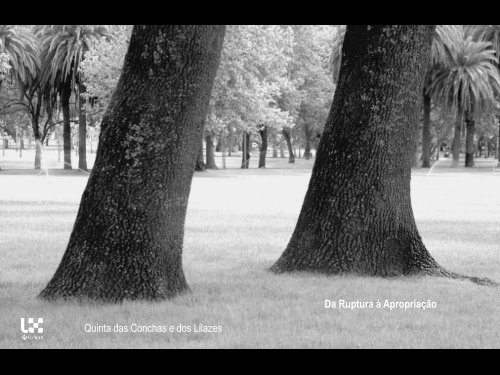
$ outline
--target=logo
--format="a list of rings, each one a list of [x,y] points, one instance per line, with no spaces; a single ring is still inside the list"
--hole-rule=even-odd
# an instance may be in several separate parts
[[[32,339],[36,340],[43,339],[43,336],[35,335],[38,334],[42,334],[43,332],[43,327],[40,326],[43,324],[43,318],[37,318],[37,320],[35,323],[34,318],[28,318],[27,324],[26,325],[25,318],[21,318],[21,330],[23,333],[22,339],[25,340],[29,339],[32,340]]]

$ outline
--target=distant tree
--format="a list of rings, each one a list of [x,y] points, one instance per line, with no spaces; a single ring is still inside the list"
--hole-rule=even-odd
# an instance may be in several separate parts
[[[102,116],[108,105],[122,71],[123,64],[129,42],[132,29],[132,25],[108,25],[109,34],[113,37],[105,36],[91,44],[89,49],[84,53],[84,57],[80,64],[80,68],[86,88],[87,106],[87,110],[100,122]]]
[[[70,98],[73,91],[77,91],[79,114],[79,169],[87,171],[86,154],[86,128],[85,105],[83,94],[85,94],[86,88],[81,77],[80,64],[85,55],[85,52],[89,50],[92,43],[99,41],[101,37],[109,35],[106,27],[99,25],[43,25],[36,29],[42,41],[42,60],[44,64],[42,68],[41,78],[45,85],[49,85],[55,93],[59,94],[63,115],[64,161],[64,169],[72,169],[71,156]]]
[[[226,133],[236,133],[241,135],[240,141],[243,147],[242,168],[247,168],[250,154],[249,146],[252,135],[261,137],[261,150],[260,165],[263,166],[267,149],[263,148],[263,143],[262,135],[267,134],[267,129],[279,129],[284,126],[292,126],[294,120],[287,111],[280,108],[278,102],[282,96],[284,91],[294,89],[287,76],[287,68],[293,41],[291,28],[287,26],[269,25],[232,25],[228,28],[220,65],[210,103],[209,114],[207,118],[206,133],[210,138],[226,129]],[[262,126],[266,128],[266,132],[260,133]],[[213,152],[208,147],[207,152]]]
[[[472,25],[468,32],[475,40],[479,40],[486,41],[491,43],[491,47],[495,52],[497,59],[497,66],[500,70],[500,25]],[[496,147],[497,151],[498,167],[500,167],[500,114],[497,114],[498,130],[497,143]]]
[[[489,107],[495,102],[495,95],[500,91],[500,78],[496,63],[495,51],[490,48],[492,44],[488,42],[474,41],[470,35],[461,41],[456,55],[447,68],[438,74],[430,85],[430,89],[439,98],[449,105],[456,109],[457,117],[455,128],[455,134],[452,145],[453,157],[452,167],[458,165],[463,117],[465,117],[466,129],[466,156],[465,167],[474,167],[474,144],[475,118],[476,112]]]
[[[4,87],[4,105],[0,107],[9,111],[23,111],[29,116],[36,146],[35,161],[35,169],[40,169],[42,162],[42,146],[55,124],[52,120],[53,111],[55,106],[55,100],[48,87],[41,82],[41,63],[40,56],[41,46],[34,32],[29,27],[10,25],[0,25],[0,51],[8,57],[9,75],[12,79],[12,84]]]
[[[419,117],[424,78],[430,55],[432,37],[435,27],[426,25],[348,25],[343,46],[339,80],[331,110],[319,146],[309,186],[296,227],[287,248],[271,269],[276,272],[312,271],[334,274],[351,273],[381,277],[419,274],[458,277],[464,277],[444,270],[427,251],[418,232],[411,208],[410,186],[412,155],[411,151],[417,135],[414,124]],[[491,283],[490,281],[470,278],[477,282]]]
[[[0,25],[0,86],[3,79],[7,78],[8,73],[17,81],[21,84],[31,79],[36,73],[39,66],[39,54],[40,48],[38,40],[28,27],[13,25]]]
[[[422,137],[422,167],[426,168],[430,167],[431,148],[431,125],[432,97],[434,93],[430,90],[432,81],[441,71],[446,70],[448,65],[451,64],[456,55],[456,52],[464,36],[461,25],[438,25],[433,36],[431,51],[431,57],[424,81],[423,100],[423,114]]]
[[[64,298],[117,302],[127,299],[138,300],[160,300],[175,296],[188,290],[182,267],[182,247],[187,203],[197,155],[214,79],[218,65],[225,30],[225,26],[179,25],[135,25],[133,30],[122,73],[102,121],[100,137],[95,164],[82,198],[77,218],[65,253],[53,277],[39,296],[49,300]]]

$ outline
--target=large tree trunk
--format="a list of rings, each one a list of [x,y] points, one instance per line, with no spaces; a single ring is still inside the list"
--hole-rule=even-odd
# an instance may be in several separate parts
[[[83,195],[78,214],[66,251],[54,276],[39,296],[46,299],[67,298],[85,299],[113,302],[129,299],[158,300],[172,297],[188,290],[182,267],[182,249],[187,203],[199,145],[203,136],[203,124],[220,55],[225,28],[221,26],[185,25],[135,25],[133,30],[122,73],[102,122],[102,126],[95,164]]]
[[[290,138],[290,130],[285,128],[282,128],[282,133],[285,139],[287,146],[289,154],[289,163],[294,163],[295,161],[295,157],[293,149]]]
[[[455,124],[454,133],[454,137],[452,143],[452,160],[451,167],[457,167],[459,163],[460,150],[461,140],[461,133],[463,118],[463,111],[460,105],[459,105],[457,110]]]
[[[276,272],[304,270],[335,274],[354,273],[364,275],[389,276],[420,273],[438,273],[441,269],[425,248],[417,229],[411,208],[410,187],[412,154],[417,134],[415,127],[419,116],[425,70],[429,60],[431,41],[434,27],[419,25],[348,25],[343,45],[343,61],[333,103],[319,147],[309,186],[295,230],[285,251],[272,268]]]
[[[428,94],[424,93],[423,98],[423,119],[422,150],[423,154],[422,155],[422,168],[430,168],[431,146],[431,98]]]
[[[259,161],[258,168],[265,168],[266,166],[266,157],[268,145],[268,129],[266,125],[262,125],[259,131],[259,133],[261,137],[261,145],[259,155]]]
[[[475,127],[474,112],[472,107],[470,110],[465,110],[466,134],[466,144],[465,167],[474,167],[474,137]]]
[[[85,85],[81,84],[79,86],[79,95],[78,99],[79,103],[79,142],[78,146],[79,162],[79,170],[87,171],[86,151],[87,131],[87,124],[85,104],[85,100],[82,96],[86,91]]]
[[[247,169],[249,168],[250,154],[250,134],[247,132],[243,132],[242,141],[242,160],[241,169]]]
[[[206,168],[209,169],[218,169],[215,162],[214,148],[213,143],[213,137],[210,133],[205,137],[206,145]]]
[[[64,169],[72,169],[71,154],[71,136],[70,113],[70,105],[71,87],[71,83],[69,79],[63,86],[61,93],[61,104],[63,116],[63,138],[64,160]]]

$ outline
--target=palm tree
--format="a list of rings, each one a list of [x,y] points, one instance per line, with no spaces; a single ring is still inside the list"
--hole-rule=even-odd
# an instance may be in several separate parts
[[[496,53],[497,59],[500,59],[500,25],[471,25],[469,29],[469,34],[476,40],[480,40],[490,42],[492,46]],[[499,133],[497,147],[497,157],[498,163],[497,167],[500,167],[500,114],[497,117],[499,128]],[[497,60],[497,66],[500,71],[500,60]]]
[[[2,77],[4,78],[9,75],[20,84],[24,84],[35,76],[39,67],[39,58],[40,46],[36,37],[28,27],[13,25],[0,25],[0,56],[3,56],[3,66]],[[2,79],[0,79],[0,84],[2,83]]]
[[[431,55],[431,60],[426,73],[423,95],[423,118],[422,141],[422,168],[430,168],[431,134],[431,122],[432,98],[433,94],[430,89],[433,79],[452,62],[456,55],[457,48],[463,38],[463,29],[458,25],[438,25],[435,30],[432,42]]]
[[[440,70],[449,63],[450,59],[454,58],[456,48],[463,36],[462,28],[458,25],[438,25],[433,36],[432,47],[432,58],[426,73],[423,96],[424,110],[422,147],[423,151],[423,162],[422,167],[430,167],[430,151],[431,135],[430,128],[431,124],[430,119],[432,99],[432,92],[429,91],[429,87],[433,79]],[[333,82],[337,81],[342,59],[342,47],[345,30],[345,25],[341,25],[336,28],[333,40],[333,46],[330,58],[330,64],[332,71]],[[418,165],[417,156],[417,148],[415,151],[414,166]]]
[[[109,35],[106,27],[101,25],[44,25],[37,28],[42,41],[42,60],[44,64],[42,68],[42,80],[51,87],[59,95],[63,114],[64,163],[64,169],[72,169],[71,158],[70,102],[70,98],[73,91],[78,92],[79,101],[79,169],[87,171],[86,154],[86,122],[83,94],[85,89],[79,68],[80,64],[84,57],[85,52],[89,50],[93,42]]]
[[[474,166],[473,155],[473,140],[475,128],[474,116],[476,112],[489,108],[495,101],[495,94],[500,92],[500,76],[496,65],[497,61],[495,51],[491,49],[491,43],[473,40],[472,36],[468,36],[459,43],[456,55],[447,69],[443,69],[435,78],[430,87],[436,98],[442,99],[447,105],[456,109],[457,113],[454,138],[452,146],[453,158],[452,166],[458,166],[462,120],[464,116],[467,131],[466,140],[466,167]]]

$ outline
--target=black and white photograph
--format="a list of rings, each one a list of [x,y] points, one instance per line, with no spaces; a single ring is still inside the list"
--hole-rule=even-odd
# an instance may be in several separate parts
[[[0,349],[500,349],[500,25],[113,25],[0,25]]]

